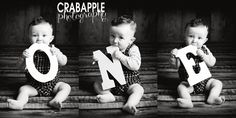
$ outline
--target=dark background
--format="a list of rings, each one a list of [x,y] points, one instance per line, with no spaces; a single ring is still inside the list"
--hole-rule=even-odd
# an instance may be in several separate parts
[[[159,0],[154,2],[148,1],[135,1],[121,0],[113,1],[115,0],[104,1],[108,20],[107,22],[101,22],[101,18],[96,17],[93,24],[89,18],[82,23],[77,20],[75,21],[68,21],[57,23],[57,11],[56,7],[59,1],[60,0],[35,0],[15,1],[9,0],[1,4],[0,15],[0,45],[28,45],[27,32],[27,28],[30,21],[35,17],[41,15],[51,21],[54,26],[54,32],[55,38],[54,43],[58,45],[93,45],[108,44],[109,27],[111,19],[119,15],[124,13],[133,15],[138,25],[137,34],[136,32],[137,43],[149,43],[157,45],[161,42],[182,42],[182,37],[183,29],[186,22],[195,17],[203,17],[209,24],[210,28],[209,39],[208,43],[214,42],[221,43],[221,42],[228,43],[233,42],[235,38],[236,28],[235,8],[232,3],[229,3],[225,1],[207,1],[202,0],[198,1],[184,0]],[[78,2],[82,3],[83,1],[79,0],[69,1],[70,2]]]

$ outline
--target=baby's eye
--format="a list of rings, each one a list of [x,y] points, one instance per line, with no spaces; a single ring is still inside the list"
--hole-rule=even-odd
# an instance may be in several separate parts
[[[124,37],[120,36],[119,35],[119,39],[124,39]]]
[[[188,37],[193,38],[194,36],[193,35],[189,35]]]
[[[198,39],[204,39],[202,37],[198,37]]]
[[[43,37],[46,37],[48,35],[44,34],[43,33]]]
[[[31,36],[35,37],[38,35],[34,34]]]
[[[114,35],[110,35],[110,37],[115,38],[115,36]]]

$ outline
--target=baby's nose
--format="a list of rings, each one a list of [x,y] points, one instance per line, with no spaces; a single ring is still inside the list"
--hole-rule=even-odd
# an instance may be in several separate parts
[[[197,42],[198,40],[199,39],[195,38],[194,37],[193,42]]]
[[[39,40],[44,40],[45,38],[45,36],[39,36]]]
[[[115,38],[114,41],[114,43],[118,43],[119,39],[117,38]]]

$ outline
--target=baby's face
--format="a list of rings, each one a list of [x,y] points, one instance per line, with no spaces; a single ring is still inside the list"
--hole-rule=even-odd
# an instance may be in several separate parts
[[[208,40],[207,36],[208,34],[208,30],[206,26],[198,26],[196,27],[189,27],[186,29],[185,36],[186,45],[192,45],[198,47],[196,48],[201,48],[206,41]]]
[[[128,46],[135,40],[134,36],[134,32],[131,28],[129,24],[123,24],[116,26],[112,26],[110,30],[110,44],[113,45],[117,46],[122,52],[125,51]]]
[[[29,36],[29,38],[32,44],[34,43],[43,44],[49,45],[52,41],[54,38],[54,36],[52,34],[53,30],[52,32],[52,28],[50,24],[46,23],[40,23],[42,24],[35,25],[30,27]]]

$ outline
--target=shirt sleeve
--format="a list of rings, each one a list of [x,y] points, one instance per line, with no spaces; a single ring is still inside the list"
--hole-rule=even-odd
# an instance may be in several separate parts
[[[125,65],[128,69],[133,70],[139,70],[139,69],[141,65],[141,55],[139,49],[136,45],[133,45],[130,49],[128,53],[129,56],[122,56],[122,58],[120,58],[121,63]]]

